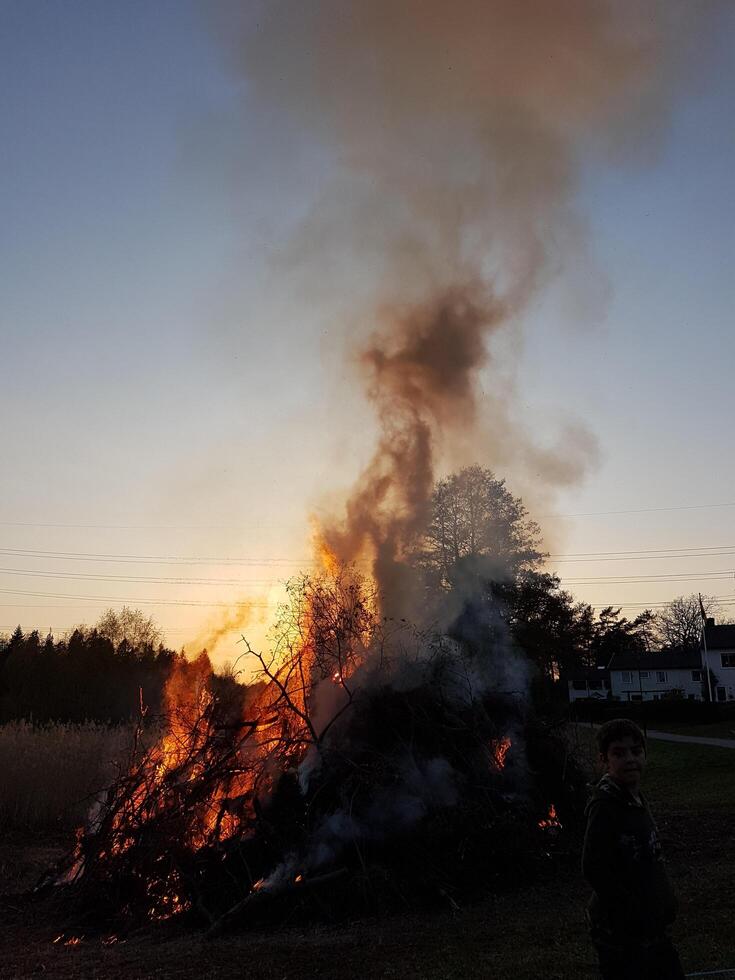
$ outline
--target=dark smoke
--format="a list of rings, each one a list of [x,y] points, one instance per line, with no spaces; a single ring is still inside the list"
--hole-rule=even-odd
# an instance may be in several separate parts
[[[414,304],[406,310],[384,311],[385,326],[360,353],[359,364],[367,380],[367,392],[377,414],[381,433],[373,458],[348,500],[344,522],[323,531],[329,549],[344,561],[354,561],[366,552],[373,557],[376,577],[385,603],[399,596],[402,608],[383,607],[388,616],[406,612],[411,585],[404,559],[426,522],[434,474],[435,456],[442,434],[459,426],[471,427],[475,421],[478,371],[487,361],[485,338],[503,319],[503,309],[479,284],[448,290],[423,306]]]

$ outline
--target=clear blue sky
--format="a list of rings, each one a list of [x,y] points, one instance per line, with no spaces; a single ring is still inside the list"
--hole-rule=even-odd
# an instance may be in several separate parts
[[[300,283],[274,277],[283,241],[330,175],[330,151],[315,138],[300,144],[286,119],[274,120],[249,95],[206,11],[195,2],[1,0],[0,5],[0,245],[2,365],[0,395],[0,632],[36,625],[61,631],[125,600],[153,614],[175,645],[202,635],[243,595],[266,617],[269,588],[308,557],[308,514],[348,486],[369,448],[350,437],[355,425],[370,435],[371,418],[343,368],[344,337],[336,333],[328,301],[319,305],[330,275],[298,303]],[[586,222],[595,266],[606,283],[607,301],[588,315],[564,278],[543,288],[525,316],[525,337],[516,364],[517,412],[542,441],[568,422],[581,421],[597,438],[600,460],[579,486],[544,496],[541,516],[554,555],[638,551],[629,561],[560,561],[556,566],[578,596],[598,604],[653,604],[695,590],[735,599],[735,455],[732,450],[735,270],[734,10],[722,7],[715,31],[704,31],[652,149],[614,163],[586,157],[573,203]],[[689,557],[653,559],[651,549],[691,549]],[[159,563],[185,556],[213,559],[210,564]],[[516,483],[508,481],[534,496],[527,474]],[[238,653],[224,642],[222,659]],[[494,467],[478,446],[478,462]]]

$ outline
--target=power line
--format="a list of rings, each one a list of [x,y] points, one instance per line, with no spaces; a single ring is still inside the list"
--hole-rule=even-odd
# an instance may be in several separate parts
[[[0,521],[0,526],[17,527],[36,527],[82,529],[143,530],[245,530],[260,529],[264,527],[273,528],[284,528],[301,526],[296,524],[286,524],[278,522],[260,522],[248,525],[206,524],[123,524],[46,522],[24,522]],[[615,510],[566,514],[555,513],[539,515],[539,519],[569,519],[591,517],[678,511],[735,507],[735,502],[716,502],[709,503]]]
[[[596,557],[601,558],[615,556],[660,555],[665,556],[673,552],[681,553],[723,551],[730,549],[735,549],[735,544],[731,545],[699,546],[689,548],[681,547],[662,549],[645,549],[605,552],[561,553],[547,555],[551,559],[573,559],[587,557]],[[0,551],[5,550],[0,547]]]
[[[107,575],[95,573],[84,573],[6,568],[0,567],[0,574],[78,581],[103,581],[117,583],[150,583],[172,585],[225,585],[263,587],[271,587],[282,583],[280,579],[255,579],[192,578],[124,575]],[[659,575],[619,576],[561,577],[566,584],[599,584],[609,582],[620,584],[630,584],[643,581],[673,582],[717,580],[724,581],[732,579],[735,574],[725,569],[693,572],[666,573]]]
[[[22,522],[0,521],[0,526],[18,527],[83,529],[100,530],[242,530],[277,529],[303,527],[299,524],[262,521],[247,525],[203,524],[118,524],[84,523],[42,522]]]
[[[7,589],[0,589],[0,594],[45,598],[67,599],[106,604],[166,605],[232,609],[240,605],[250,608],[271,608],[272,603],[245,600],[243,601],[223,602],[150,598],[109,596],[84,596],[50,592],[30,591]],[[620,602],[598,601],[593,605],[603,607],[607,606],[638,607],[659,607],[667,605],[669,601],[643,602]],[[735,603],[735,597],[725,595],[709,597],[725,605]],[[41,605],[37,608],[46,608]]]
[[[25,591],[9,589],[0,589],[0,594],[33,597],[80,600],[110,604],[120,603],[140,605],[167,605],[233,609],[240,605],[250,608],[270,608],[271,604],[264,602],[242,601],[224,602],[165,599],[150,599],[135,597],[109,597],[72,595],[60,593]]]
[[[94,563],[115,563],[191,565],[242,565],[248,567],[261,567],[308,568],[322,565],[317,558],[289,558],[265,556],[225,557],[136,555],[109,553],[94,553],[51,551],[36,549],[17,549],[0,547],[0,555],[19,558],[79,561]],[[560,562],[659,560],[706,557],[735,557],[735,544],[731,545],[703,546],[691,548],[647,549],[613,552],[557,553],[547,555],[549,561]],[[370,564],[367,558],[357,563]]]
[[[257,585],[266,586],[278,584],[278,580],[272,579],[230,579],[208,578],[181,578],[150,576],[136,576],[132,575],[122,576],[67,572],[51,572],[0,567],[0,574],[4,574],[59,579],[84,580],[119,582],[150,582],[160,584],[185,585],[189,584],[202,585]]]
[[[595,608],[604,608],[608,607],[619,608],[662,608],[669,605],[669,601],[660,601],[655,602],[604,602],[588,603]],[[713,600],[724,606],[735,604],[735,598],[731,596],[717,596],[707,597]]]
[[[164,564],[203,564],[218,565],[239,564],[249,566],[276,566],[280,565],[297,567],[318,565],[321,563],[312,557],[300,559],[263,556],[253,556],[241,558],[219,557],[196,557],[174,556],[134,555],[107,553],[90,553],[49,551],[34,549],[16,549],[0,547],[0,553],[6,556],[96,562],[130,563],[141,564],[145,563]]]
[[[591,562],[598,563],[603,561],[608,562],[651,560],[671,560],[685,558],[693,558],[706,557],[711,558],[726,557],[724,558],[735,557],[735,550],[729,551],[714,551],[694,553],[668,554],[631,554],[627,556],[615,557],[575,558],[557,557],[553,559],[553,563],[563,563],[570,562],[587,563]]]
[[[599,584],[603,583],[632,584],[643,582],[672,582],[670,583],[693,581],[729,581],[735,578],[735,572],[724,570],[719,570],[710,572],[694,573],[678,573],[669,575],[617,576],[605,576],[566,578],[560,579],[567,584]]]
[[[540,515],[539,519],[549,518],[562,519],[566,519],[603,516],[610,516],[664,512],[705,509],[722,508],[726,508],[735,506],[735,502],[726,502],[724,503],[714,503],[660,507],[618,510],[599,512],[585,512],[573,514],[556,514]]]

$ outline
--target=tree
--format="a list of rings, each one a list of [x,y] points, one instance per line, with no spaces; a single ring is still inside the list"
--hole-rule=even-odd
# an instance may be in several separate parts
[[[655,624],[657,636],[661,646],[692,650],[699,649],[703,623],[698,594],[691,594],[673,599],[656,614]],[[714,615],[718,608],[716,600],[712,597],[703,597],[702,601],[706,615]]]
[[[580,664],[590,631],[588,619],[593,614],[591,609],[574,603],[572,596],[560,588],[560,580],[556,575],[530,571],[520,574],[514,583],[494,586],[493,590],[505,604],[508,610],[508,624],[514,639],[528,657],[539,669],[541,675],[548,683],[557,680],[562,672],[572,670]]]
[[[488,469],[473,465],[438,482],[433,489],[429,523],[418,550],[417,561],[442,589],[451,589],[454,568],[463,560],[484,557],[490,559],[497,577],[512,580],[522,571],[538,567],[544,556],[540,550],[541,534],[538,524],[531,519],[522,501],[508,490],[504,480],[500,480]]]
[[[101,616],[96,625],[99,635],[109,640],[116,649],[122,642],[126,643],[128,649],[141,653],[148,649],[152,649],[160,644],[162,636],[160,631],[151,617],[147,617],[139,610],[123,606],[121,610],[109,609]]]
[[[6,647],[6,651],[9,655],[22,649],[25,639],[21,626],[19,625],[14,630]]]
[[[594,626],[592,643],[593,661],[596,667],[608,667],[615,654],[642,655],[648,651],[650,643],[651,625],[655,615],[649,610],[645,610],[632,621],[620,616],[621,608],[605,607],[599,612],[597,621]]]

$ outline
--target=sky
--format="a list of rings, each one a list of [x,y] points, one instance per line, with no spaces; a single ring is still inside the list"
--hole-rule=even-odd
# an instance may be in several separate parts
[[[284,581],[311,563],[311,516],[336,510],[369,458],[378,432],[372,411],[350,359],[376,278],[341,245],[366,233],[349,197],[333,192],[344,174],[340,129],[327,126],[300,74],[318,54],[297,33],[279,48],[279,26],[257,37],[265,5],[228,3],[0,0],[0,342],[0,633],[36,627],[58,634],[124,603],[155,617],[171,646],[214,644],[219,662],[237,658],[241,633],[262,644]],[[735,455],[732,451],[735,269],[735,131],[731,119],[735,7],[713,4],[688,33],[682,66],[636,144],[598,151],[599,134],[575,144],[575,179],[566,194],[585,246],[555,274],[548,264],[531,298],[515,313],[513,330],[492,340],[496,365],[480,385],[474,460],[506,478],[545,530],[550,566],[579,600],[622,607],[627,616],[693,591],[720,597],[723,613],[735,613]],[[551,453],[570,453],[560,433],[585,433],[578,479],[553,481],[482,433],[497,428],[498,385],[506,385],[513,425]],[[313,216],[326,213],[341,229],[332,241]]]

